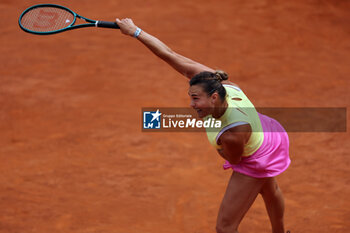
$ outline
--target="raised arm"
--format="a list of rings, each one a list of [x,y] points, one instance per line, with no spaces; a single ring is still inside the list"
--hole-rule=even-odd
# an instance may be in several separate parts
[[[176,53],[167,46],[160,40],[144,31],[140,31],[142,32],[136,38],[143,43],[147,47],[157,56],[166,62],[176,70],[188,78],[192,78],[195,75],[203,71],[207,71],[214,72],[214,70],[208,67]],[[121,20],[117,19],[115,20],[119,26],[122,33],[130,36],[134,36],[134,34],[138,28],[131,19],[126,18]]]

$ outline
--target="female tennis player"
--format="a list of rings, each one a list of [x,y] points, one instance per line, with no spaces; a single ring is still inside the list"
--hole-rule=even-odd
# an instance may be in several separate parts
[[[264,115],[257,113],[253,105],[238,85],[228,81],[228,75],[221,71],[216,71],[208,67],[176,53],[159,40],[136,26],[130,18],[120,20],[116,19],[122,33],[137,38],[156,55],[189,79],[189,95],[191,99],[191,107],[195,109],[201,118],[214,118],[222,121],[222,128],[215,132],[207,132],[208,139],[226,161],[223,169],[233,168],[233,173],[230,179],[218,214],[216,230],[219,233],[229,233],[238,232],[238,227],[242,219],[260,192],[264,200],[271,224],[273,233],[284,233],[284,202],[282,194],[275,177],[285,171],[290,164],[289,153],[289,141],[287,133],[277,121]]]

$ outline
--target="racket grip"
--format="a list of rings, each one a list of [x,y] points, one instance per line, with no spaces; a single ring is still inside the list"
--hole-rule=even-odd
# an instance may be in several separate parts
[[[118,29],[120,28],[115,22],[101,21],[97,21],[96,27],[97,25],[97,27],[112,28]]]

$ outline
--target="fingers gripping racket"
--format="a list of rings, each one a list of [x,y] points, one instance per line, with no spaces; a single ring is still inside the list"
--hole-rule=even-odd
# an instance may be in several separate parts
[[[99,27],[119,29],[119,26],[114,22],[99,21],[88,19],[79,15],[71,10],[65,7],[59,5],[51,4],[39,4],[28,8],[20,15],[19,20],[19,25],[21,28],[23,30],[30,33],[42,35],[52,34],[74,29],[86,27]],[[86,21],[88,23],[79,24],[75,25],[77,18],[81,19]]]

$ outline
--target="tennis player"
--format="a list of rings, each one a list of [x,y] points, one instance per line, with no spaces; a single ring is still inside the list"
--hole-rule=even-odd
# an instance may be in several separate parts
[[[260,192],[264,200],[271,224],[273,233],[284,233],[284,199],[275,177],[287,169],[290,163],[289,152],[289,142],[288,135],[280,124],[275,120],[257,112],[253,105],[238,85],[228,81],[228,75],[221,71],[217,71],[174,52],[158,39],[137,27],[130,18],[120,20],[116,18],[116,23],[120,26],[121,32],[127,35],[135,37],[153,52],[157,56],[166,62],[183,75],[190,79],[188,92],[191,99],[191,107],[195,109],[201,118],[214,118],[222,121],[222,128],[217,131],[207,132],[209,141],[226,161],[223,169],[233,169],[233,173],[230,179],[218,213],[216,229],[217,233],[231,233],[238,232],[238,227],[242,219]]]

